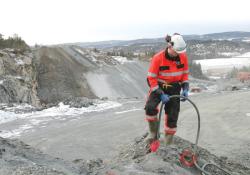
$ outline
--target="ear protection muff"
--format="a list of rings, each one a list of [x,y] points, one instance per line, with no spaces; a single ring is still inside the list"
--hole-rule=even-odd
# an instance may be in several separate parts
[[[169,35],[168,34],[165,38],[166,43],[167,41],[168,47],[173,46],[175,45],[173,44],[175,43],[171,42],[171,36]],[[175,33],[172,35],[181,35],[179,33]]]
[[[165,40],[168,44],[171,40],[171,36],[170,35],[166,35]]]
[[[173,41],[172,43],[171,41],[171,37],[172,36],[168,35],[165,37],[165,41],[167,42],[168,47],[170,47],[174,45]]]

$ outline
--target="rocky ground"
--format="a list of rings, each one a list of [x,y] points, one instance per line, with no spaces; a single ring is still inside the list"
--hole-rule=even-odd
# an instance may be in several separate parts
[[[81,169],[81,172],[73,163],[67,162],[58,158],[54,158],[39,151],[35,149],[24,143],[17,140],[11,140],[0,138],[0,175],[26,175],[30,174],[37,175],[59,175],[70,174],[74,175],[83,174],[87,174],[87,170]]]
[[[120,165],[115,165],[121,168],[119,174],[128,174],[132,172],[135,174],[172,174],[183,174],[187,175],[192,174],[200,174],[200,171],[194,166],[191,168],[187,167],[181,163],[179,157],[183,150],[189,148],[190,150],[194,150],[194,144],[191,143],[178,137],[175,138],[175,142],[173,145],[167,146],[164,145],[163,141],[161,141],[161,145],[159,149],[156,153],[152,153],[148,154],[145,151],[145,135],[136,139],[135,139],[134,143],[127,146],[123,149],[117,158],[114,162],[123,162],[126,166],[121,167]],[[231,173],[230,174],[250,174],[250,169],[232,161],[228,161],[226,157],[218,157],[212,154],[206,150],[198,147],[197,153],[198,157],[197,163],[201,167],[206,163],[212,163],[226,171]],[[214,175],[221,175],[228,174],[214,166],[207,166],[204,170]]]
[[[0,175],[10,174],[21,175],[27,174],[42,175],[61,175],[65,174],[80,175],[86,174],[93,175],[152,175],[160,175],[162,174],[177,175],[181,174],[186,175],[197,175],[202,172],[195,167],[187,167],[180,162],[179,157],[183,150],[188,148],[193,149],[193,144],[178,137],[175,138],[175,144],[168,146],[164,146],[164,144],[161,140],[161,145],[156,153],[149,153],[145,148],[145,141],[146,135],[136,138],[134,142],[122,147],[120,154],[109,160],[103,161],[105,160],[99,159],[89,160],[77,159],[72,162],[66,161],[59,158],[54,158],[39,151],[20,141],[0,138]],[[206,150],[199,147],[197,153],[198,157],[197,162],[200,168],[206,163],[212,163],[213,165],[206,166],[204,170],[214,175],[247,175],[250,173],[250,169],[227,159],[226,157],[217,157]]]

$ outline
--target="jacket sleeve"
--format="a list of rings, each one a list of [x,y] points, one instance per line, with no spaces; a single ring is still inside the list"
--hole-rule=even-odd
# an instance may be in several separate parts
[[[184,66],[183,71],[183,75],[181,81],[183,83],[188,82],[189,78],[188,80],[189,69],[188,64],[188,59],[186,53],[183,59]]]
[[[150,90],[153,91],[154,91],[159,88],[158,83],[157,76],[158,78],[159,68],[159,59],[158,61],[157,57],[153,57],[151,61],[147,76],[147,80],[150,87]]]

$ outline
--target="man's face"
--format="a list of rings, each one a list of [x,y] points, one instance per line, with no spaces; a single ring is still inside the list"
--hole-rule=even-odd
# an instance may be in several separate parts
[[[171,45],[168,49],[168,53],[172,56],[174,57],[179,55],[178,54],[175,50],[174,50],[172,46]]]

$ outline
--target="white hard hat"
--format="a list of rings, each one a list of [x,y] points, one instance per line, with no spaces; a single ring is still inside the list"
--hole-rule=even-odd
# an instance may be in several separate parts
[[[178,53],[181,53],[186,52],[186,46],[187,46],[182,36],[178,34],[175,34],[171,36],[171,43],[173,47],[173,50]]]

